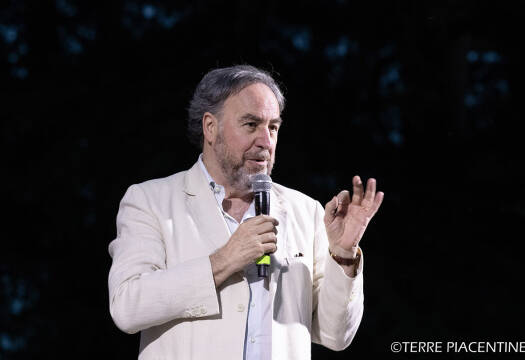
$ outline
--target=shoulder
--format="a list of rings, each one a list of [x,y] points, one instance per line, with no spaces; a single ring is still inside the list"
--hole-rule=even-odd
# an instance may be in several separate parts
[[[143,189],[145,192],[149,193],[162,192],[182,188],[184,180],[185,174],[188,172],[185,170],[166,177],[148,180],[144,182],[137,184],[136,185]]]
[[[142,198],[151,204],[161,203],[163,199],[170,199],[173,195],[182,191],[184,182],[184,178],[187,171],[182,171],[166,177],[148,180],[143,182],[131,185],[126,192],[126,196],[131,196],[135,198]]]
[[[315,212],[323,209],[321,205],[318,201],[307,195],[297,190],[292,189],[277,183],[273,183],[272,189],[275,193],[287,207],[291,207],[299,210],[311,212]]]

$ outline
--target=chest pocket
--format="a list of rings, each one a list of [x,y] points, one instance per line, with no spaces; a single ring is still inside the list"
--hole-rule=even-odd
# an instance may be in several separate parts
[[[283,260],[276,291],[276,295],[274,305],[274,319],[281,323],[300,323],[310,329],[311,325],[312,307],[312,293],[313,289],[312,278],[312,264],[311,259],[303,256],[288,256]]]

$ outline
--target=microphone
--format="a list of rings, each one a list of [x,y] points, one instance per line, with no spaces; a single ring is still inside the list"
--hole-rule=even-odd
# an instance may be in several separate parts
[[[255,211],[256,215],[269,215],[270,211],[270,190],[272,185],[272,181],[269,175],[263,174],[257,174],[252,177],[252,189],[254,193]],[[256,262],[259,277],[268,277],[268,270],[270,263],[270,256],[266,254],[257,259]]]

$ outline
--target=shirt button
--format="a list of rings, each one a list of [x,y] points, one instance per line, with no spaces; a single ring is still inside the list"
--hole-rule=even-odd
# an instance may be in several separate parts
[[[245,308],[243,304],[238,304],[237,309],[238,312],[243,312]]]
[[[255,339],[252,337],[251,336],[250,341],[251,343],[255,343]]]
[[[250,306],[253,308],[254,306],[255,308],[255,304],[253,301]]]

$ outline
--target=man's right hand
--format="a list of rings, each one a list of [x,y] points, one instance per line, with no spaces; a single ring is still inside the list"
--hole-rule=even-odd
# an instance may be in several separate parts
[[[277,251],[276,240],[278,220],[266,215],[260,215],[249,219],[242,223],[232,235],[229,240],[225,245],[210,256],[210,259],[216,287],[220,286],[230,275],[241,270],[247,265],[254,262],[263,255],[272,253]]]

